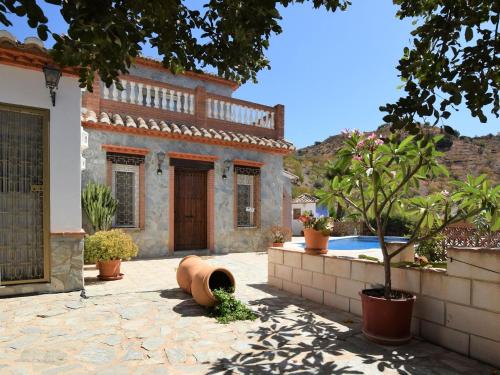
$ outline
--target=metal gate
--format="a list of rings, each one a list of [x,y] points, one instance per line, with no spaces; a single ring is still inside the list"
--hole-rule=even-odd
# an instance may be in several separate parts
[[[48,237],[48,115],[46,111],[28,109],[0,104],[0,284],[12,284],[39,281],[45,281],[49,280]]]

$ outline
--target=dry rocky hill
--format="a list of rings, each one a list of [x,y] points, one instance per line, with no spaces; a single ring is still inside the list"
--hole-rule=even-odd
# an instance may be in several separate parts
[[[485,136],[473,137],[445,135],[444,139],[440,142],[440,148],[445,154],[441,161],[448,169],[452,178],[463,179],[468,174],[476,175],[487,174],[497,185],[500,181],[500,132],[496,135],[489,134]],[[300,149],[285,159],[285,168],[300,177],[300,184],[293,188],[294,197],[304,192],[314,193],[315,190],[322,187],[324,183],[325,162],[334,158],[336,152],[342,145],[343,135],[334,135],[321,142],[317,142],[313,145]],[[447,180],[442,179],[430,183],[429,190],[443,189],[447,184]],[[383,128],[380,132],[386,132]]]

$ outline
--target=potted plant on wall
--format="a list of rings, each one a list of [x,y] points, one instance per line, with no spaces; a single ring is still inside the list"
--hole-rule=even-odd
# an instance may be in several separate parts
[[[283,227],[279,226],[272,226],[269,230],[273,248],[274,247],[282,247],[286,241],[290,238],[291,234],[291,230],[288,228]]]
[[[130,236],[121,230],[116,229],[107,231],[100,231],[90,236],[86,237],[85,242],[85,254],[89,261],[98,262],[99,278],[103,280],[116,280],[120,279],[124,276],[120,271],[121,261],[130,259],[138,254],[138,248]]]
[[[367,136],[357,131],[347,132],[343,148],[337,154],[337,158],[329,164],[331,178],[326,188],[319,192],[320,202],[330,205],[340,202],[346,209],[357,212],[370,232],[377,237],[383,256],[385,279],[384,285],[380,287],[361,291],[363,319],[363,332],[369,339],[385,344],[401,344],[410,340],[412,309],[416,297],[409,292],[392,289],[391,276],[391,260],[407,247],[434,237],[448,225],[473,217],[480,214],[490,221],[493,229],[500,227],[500,219],[497,211],[500,195],[500,186],[492,187],[483,175],[476,178],[468,176],[466,182],[450,181],[450,185],[457,189],[453,192],[444,191],[422,195],[418,194],[420,181],[430,181],[439,176],[448,176],[447,169],[437,162],[437,158],[444,154],[436,151],[435,145],[441,137],[430,134],[423,134],[418,137],[397,133],[393,134],[387,139],[383,139],[373,134]],[[413,219],[414,225],[407,242],[394,249],[389,249],[385,241],[386,230],[389,219],[395,213],[404,214]]]
[[[315,254],[324,254],[328,252],[327,250],[329,237],[332,229],[332,218],[322,216],[320,217],[314,217],[310,211],[305,211],[298,219],[304,225],[305,249],[306,253]]]

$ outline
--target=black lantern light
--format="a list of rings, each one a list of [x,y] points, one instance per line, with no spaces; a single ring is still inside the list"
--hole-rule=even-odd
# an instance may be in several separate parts
[[[165,159],[165,152],[158,152],[157,154],[158,166],[157,171],[157,175],[161,175],[162,173],[162,165]]]
[[[231,163],[231,161],[226,159],[223,163],[223,170],[222,179],[225,180],[227,179],[227,174],[229,171]]]
[[[45,74],[45,79],[46,87],[49,88],[51,100],[52,100],[52,105],[55,106],[56,98],[56,92],[61,75],[61,70],[58,68],[46,65],[43,68],[44,76]]]

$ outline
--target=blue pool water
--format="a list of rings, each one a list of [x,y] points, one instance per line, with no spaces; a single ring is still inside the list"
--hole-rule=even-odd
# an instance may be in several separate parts
[[[328,247],[329,250],[367,250],[380,249],[379,243],[377,237],[373,236],[357,236],[353,237],[342,237],[329,240]],[[389,236],[385,236],[386,242],[396,242],[407,241],[407,239],[403,237]],[[306,243],[299,243],[299,247],[304,247]]]

